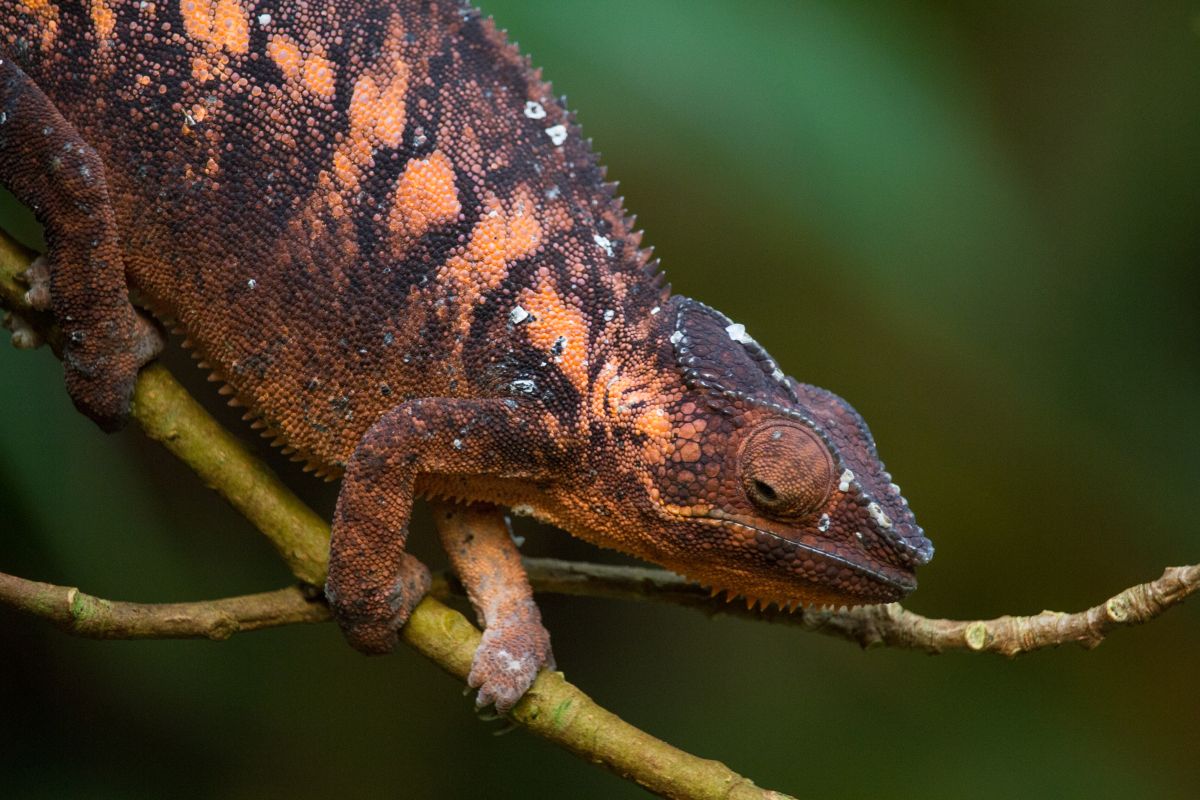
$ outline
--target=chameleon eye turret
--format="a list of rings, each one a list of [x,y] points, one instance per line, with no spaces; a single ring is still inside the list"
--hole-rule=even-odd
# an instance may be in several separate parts
[[[740,466],[747,495],[754,504],[766,514],[779,517],[798,517],[810,513],[823,504],[836,484],[832,458],[827,447],[818,436],[802,426],[788,423],[769,423],[746,437],[740,456]]]

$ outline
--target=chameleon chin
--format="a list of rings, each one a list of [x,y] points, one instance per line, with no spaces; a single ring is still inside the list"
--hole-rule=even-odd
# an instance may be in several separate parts
[[[334,519],[327,596],[349,643],[368,653],[386,652],[429,584],[429,572],[404,549],[412,502],[418,495],[521,508],[588,540],[655,561],[717,590],[782,605],[891,602],[915,588],[914,570],[933,554],[857,412],[834,394],[790,379],[741,326],[699,302],[672,294],[585,139],[546,83],[491,22],[457,3],[391,0],[175,0],[151,4],[124,0],[0,0],[0,181],[39,215],[50,249],[31,273],[31,300],[53,310],[65,333],[66,387],[78,408],[107,430],[125,420],[137,372],[162,346],[158,323],[184,333],[197,356],[249,411],[247,419],[281,439],[320,474],[343,479]],[[508,710],[553,657],[512,541],[499,533],[451,540],[446,547],[486,628],[470,679],[480,702]],[[140,312],[128,300],[131,288],[146,305]]]

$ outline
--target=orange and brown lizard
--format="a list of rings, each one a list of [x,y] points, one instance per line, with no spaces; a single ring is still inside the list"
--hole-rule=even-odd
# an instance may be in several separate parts
[[[137,371],[162,345],[157,326],[133,308],[130,296],[168,327],[178,329],[254,420],[322,474],[343,477],[334,523],[326,597],[351,644],[368,653],[386,652],[430,581],[427,569],[403,550],[411,506],[417,496],[449,498],[526,512],[590,541],[657,562],[704,584],[765,603],[854,604],[896,600],[915,588],[914,571],[933,551],[879,459],[867,426],[843,399],[788,377],[742,327],[700,302],[671,295],[586,141],[550,88],[490,21],[458,2],[391,0],[0,0],[0,181],[33,209],[46,230],[47,252],[29,275],[31,302],[52,308],[64,332],[66,385],[77,407],[107,430],[125,420]],[[468,536],[444,543],[486,629],[470,679],[481,703],[509,709],[553,656],[514,547],[507,535]]]

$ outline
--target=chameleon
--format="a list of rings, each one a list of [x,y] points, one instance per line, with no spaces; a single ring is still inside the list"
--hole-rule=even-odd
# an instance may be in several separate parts
[[[573,115],[495,22],[470,6],[444,0],[0,0],[0,182],[33,211],[45,230],[46,250],[26,275],[31,305],[52,310],[62,329],[65,387],[78,409],[108,431],[127,420],[136,375],[175,330],[249,421],[316,473],[341,482],[333,521],[326,598],[349,644],[368,654],[386,653],[431,582],[428,569],[405,550],[409,517],[416,498],[465,503],[485,519],[525,513],[596,544],[662,565],[727,597],[784,607],[892,602],[909,594],[934,550],[881,460],[861,415],[836,394],[789,377],[744,327],[699,301],[674,294]],[[501,523],[441,537],[485,631],[469,676],[478,704],[509,710],[554,657],[515,544]]]

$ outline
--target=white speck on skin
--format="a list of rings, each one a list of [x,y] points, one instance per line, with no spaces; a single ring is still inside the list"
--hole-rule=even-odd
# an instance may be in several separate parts
[[[672,345],[678,344],[684,337],[683,331],[677,330],[670,336],[669,340]]]
[[[247,280],[247,284],[246,284],[249,289],[253,290],[257,287],[257,283],[256,279],[250,278],[252,279]]]
[[[510,512],[515,516],[526,517],[530,517],[534,516],[534,509],[530,506],[526,504],[518,504],[510,508]]]
[[[506,670],[512,672],[518,672],[523,668],[524,662],[522,659],[515,658],[506,650],[502,649],[497,652],[497,657],[504,660]]]
[[[827,532],[831,525],[831,520],[828,513],[823,513],[819,519],[817,527],[820,532]]]
[[[614,249],[612,241],[606,237],[599,234],[594,234],[593,239],[596,244],[610,257],[614,256]]]
[[[511,310],[509,316],[509,322],[514,325],[520,324],[530,317],[530,313],[522,307],[518,305]]]
[[[605,322],[611,321],[615,316],[615,312],[610,309],[604,311],[603,318]]]
[[[651,309],[650,314],[652,315],[656,315],[661,312],[661,308],[657,306],[656,306]]]
[[[457,438],[452,441],[452,446],[457,450],[461,450],[463,446],[463,441]]]
[[[555,146],[560,146],[565,143],[568,135],[567,129],[565,125],[560,124],[548,128],[545,132]]]
[[[525,104],[524,111],[524,115],[530,119],[542,119],[546,117],[546,110],[541,104],[535,101],[529,101]]]
[[[874,521],[883,529],[890,529],[893,525],[892,521],[877,503],[872,502],[867,505],[867,511]]]
[[[850,488],[851,483],[855,478],[854,474],[851,470],[847,469],[840,476],[838,488],[840,492],[848,492]]]
[[[267,13],[263,13],[258,16],[258,21],[261,26],[266,26],[270,24],[272,20],[271,14]]]
[[[858,540],[862,541],[864,537],[861,531],[855,531],[855,536]]]
[[[742,344],[751,344],[755,340],[747,334],[744,324],[734,323],[726,327],[726,332],[732,340]]]
[[[537,391],[536,383],[532,380],[528,379],[518,379],[510,382],[510,387],[513,391],[531,395]]]

